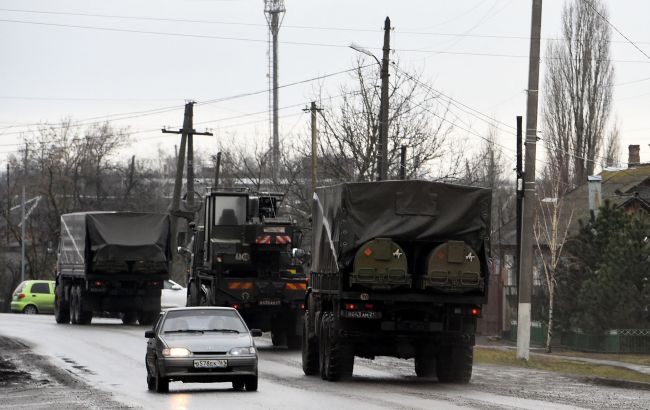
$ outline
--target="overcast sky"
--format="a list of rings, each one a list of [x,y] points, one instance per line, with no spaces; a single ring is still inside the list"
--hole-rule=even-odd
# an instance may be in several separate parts
[[[81,121],[113,120],[115,125],[131,127],[133,144],[123,152],[152,156],[158,147],[171,152],[179,136],[159,133],[160,126],[181,127],[184,100],[214,101],[194,108],[196,129],[212,128],[215,137],[195,137],[197,147],[205,153],[215,153],[217,140],[228,138],[249,146],[269,142],[268,100],[268,30],[263,10],[263,0],[0,0],[0,162],[1,168],[30,124],[59,121],[66,116]],[[479,112],[514,127],[515,115],[525,115],[531,6],[531,0],[409,0],[393,1],[365,0],[285,0],[286,12],[280,32],[279,83],[285,85],[336,73],[353,67],[359,54],[348,47],[352,41],[381,55],[383,18],[390,16],[393,28],[391,47],[403,70],[417,73],[439,90]],[[616,72],[613,117],[618,119],[622,131],[623,161],[627,161],[627,144],[641,144],[641,161],[650,161],[650,60],[614,31],[612,49]],[[321,86],[329,95],[336,96],[338,87],[351,79],[345,73],[282,88],[280,95],[280,137],[307,132],[309,116],[301,111]],[[649,2],[645,0],[606,0],[611,22],[650,55]],[[558,38],[563,0],[545,0],[543,5],[542,52],[549,38]],[[457,109],[454,114],[476,133],[486,135],[489,124]],[[513,148],[505,154],[513,156],[515,141],[511,129],[501,124],[500,143]],[[461,131],[456,135],[479,144],[481,139]],[[218,101],[225,98],[258,92],[252,95]]]

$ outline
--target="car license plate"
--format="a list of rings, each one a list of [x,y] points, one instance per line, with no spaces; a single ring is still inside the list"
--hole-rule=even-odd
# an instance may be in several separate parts
[[[349,318],[362,319],[380,319],[381,317],[381,312],[375,311],[342,311],[342,316]]]
[[[281,305],[281,301],[278,299],[261,299],[258,304],[261,306],[279,306]]]
[[[194,360],[194,368],[226,368],[227,366],[227,360]]]

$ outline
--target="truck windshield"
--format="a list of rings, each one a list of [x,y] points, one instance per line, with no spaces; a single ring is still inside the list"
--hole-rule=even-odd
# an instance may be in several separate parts
[[[241,225],[245,223],[246,219],[247,201],[245,196],[216,196],[214,202],[214,217],[215,225]]]

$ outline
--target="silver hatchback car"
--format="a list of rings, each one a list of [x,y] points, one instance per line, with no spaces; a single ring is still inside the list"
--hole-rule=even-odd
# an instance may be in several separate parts
[[[168,392],[170,381],[193,382],[231,382],[234,389],[239,390],[256,391],[258,384],[258,357],[253,337],[263,334],[259,329],[249,330],[236,309],[223,307],[189,307],[170,309],[162,313],[153,329],[145,332],[145,337],[148,338],[146,355],[147,381],[148,389],[158,392]]]

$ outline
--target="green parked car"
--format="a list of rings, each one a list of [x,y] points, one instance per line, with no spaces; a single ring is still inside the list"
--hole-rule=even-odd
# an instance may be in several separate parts
[[[55,282],[47,280],[28,280],[19,284],[17,288],[15,289],[11,303],[11,312],[30,314],[45,313],[52,313],[54,308],[54,294]]]

